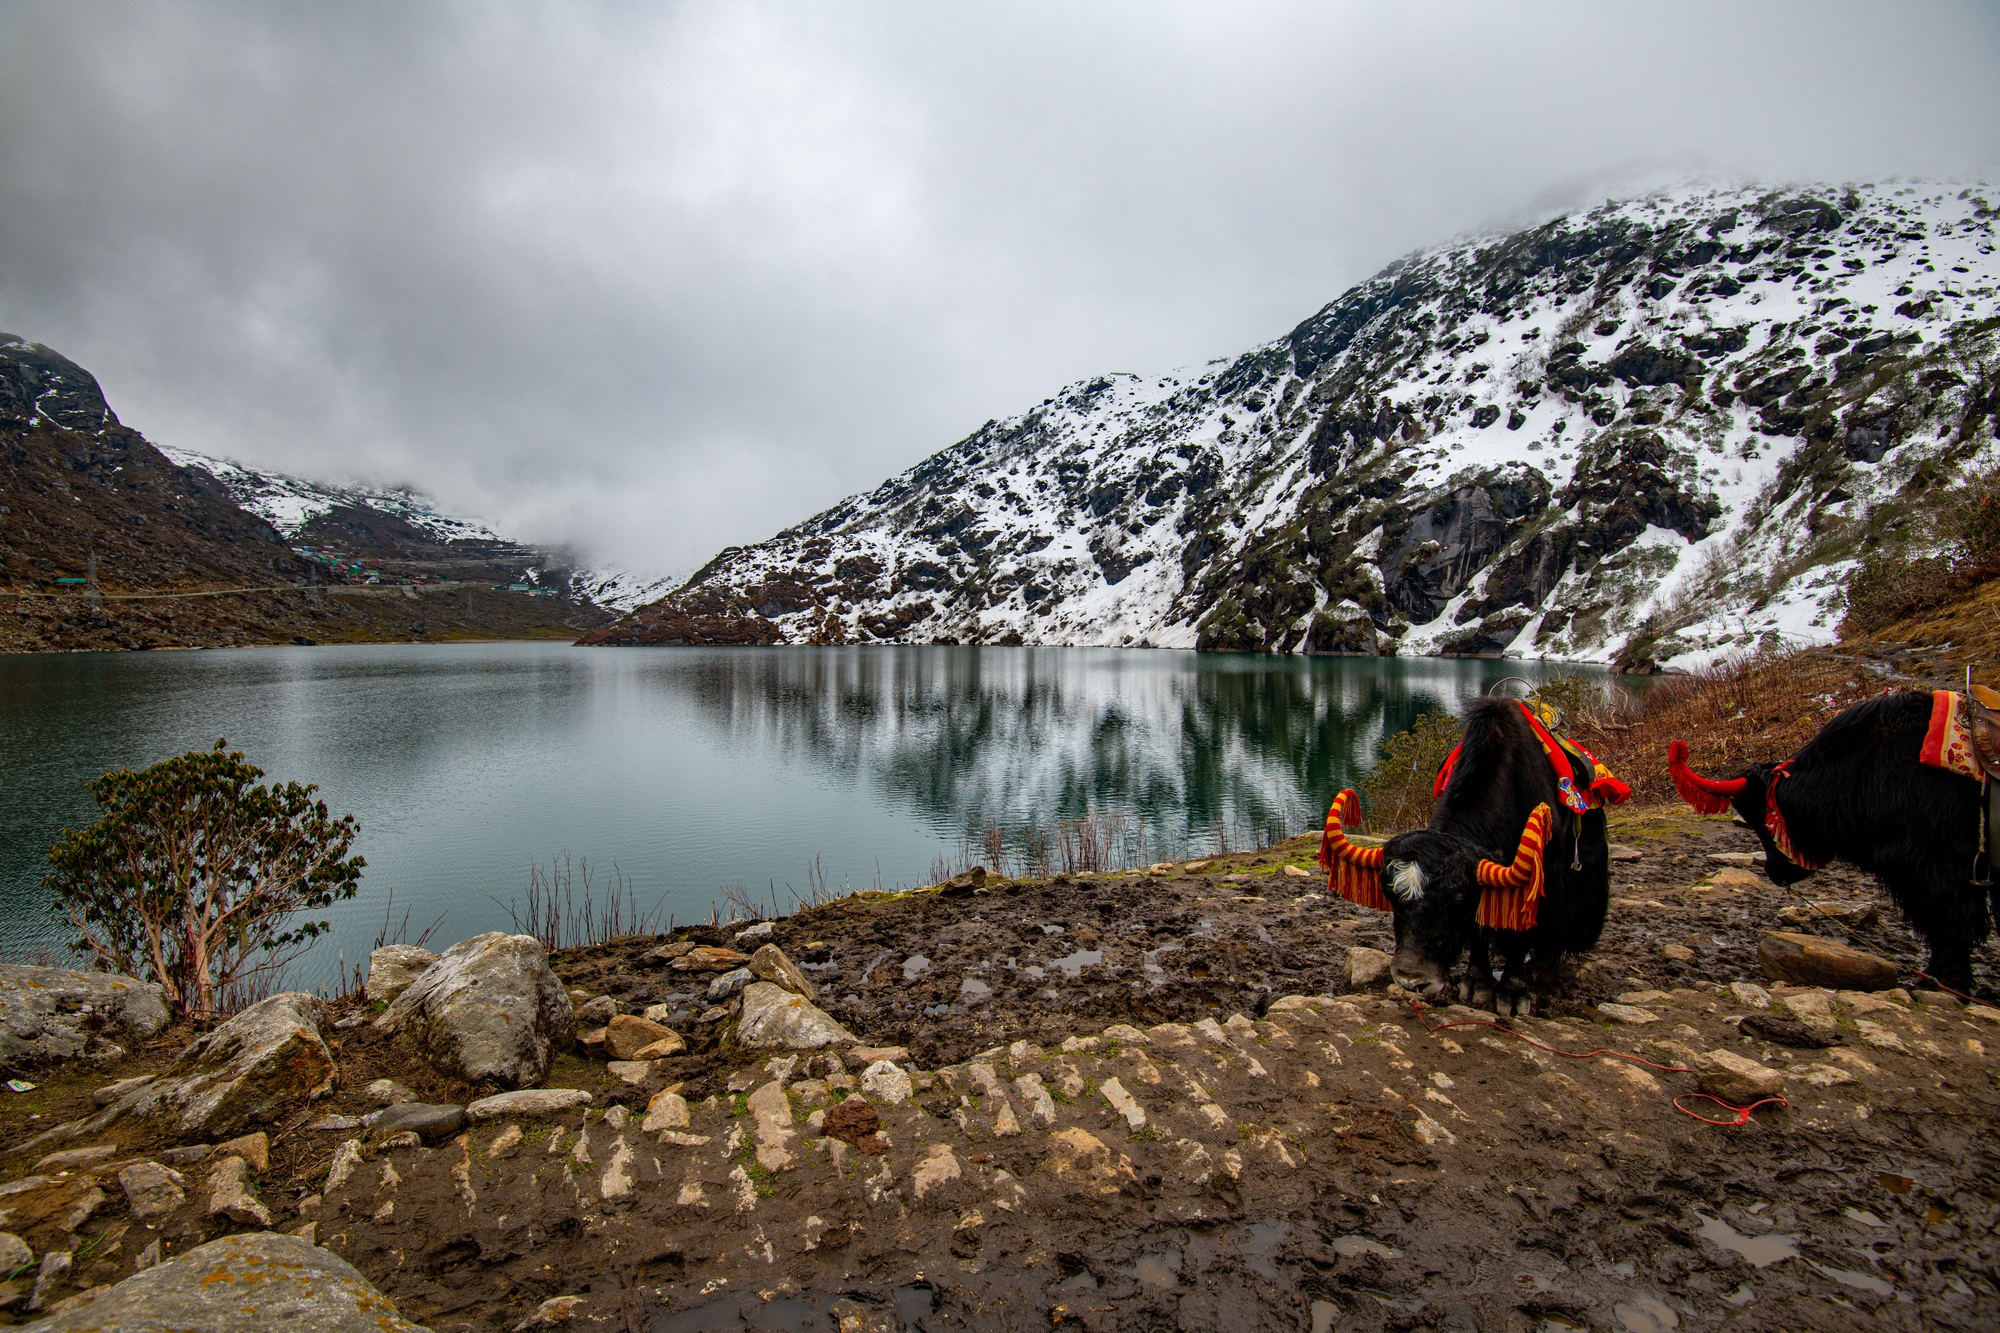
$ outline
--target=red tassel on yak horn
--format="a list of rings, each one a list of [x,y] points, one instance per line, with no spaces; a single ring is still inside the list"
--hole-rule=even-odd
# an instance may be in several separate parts
[[[1335,797],[1326,817],[1318,862],[1329,874],[1328,890],[1358,905],[1381,911],[1391,911],[1391,905],[1383,894],[1379,883],[1384,850],[1380,847],[1362,848],[1349,843],[1345,835],[1345,827],[1360,828],[1361,816],[1358,795],[1351,789],[1344,789]]]
[[[1687,764],[1689,749],[1684,741],[1676,740],[1671,743],[1668,752],[1668,766],[1675,785],[1685,802],[1700,814],[1719,815],[1729,811],[1731,798],[1743,790],[1748,780],[1742,777],[1726,780],[1710,779],[1695,773]]]
[[[1475,919],[1481,927],[1522,932],[1535,926],[1544,889],[1543,852],[1550,833],[1552,813],[1546,802],[1531,812],[1512,862],[1504,866],[1489,860],[1480,860],[1475,874],[1483,890]]]

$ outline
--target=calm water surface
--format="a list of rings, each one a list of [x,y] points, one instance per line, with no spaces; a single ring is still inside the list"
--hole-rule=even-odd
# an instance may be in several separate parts
[[[819,865],[833,889],[928,883],[938,859],[960,856],[968,827],[996,823],[1014,836],[1092,811],[1125,819],[1134,854],[1186,856],[1275,824],[1295,833],[1315,826],[1333,792],[1367,770],[1381,738],[1429,707],[1454,708],[1505,674],[1539,676],[1553,669],[1517,662],[1277,657],[1121,650],[949,648],[576,649],[558,644],[283,648],[143,654],[0,656],[0,954],[21,959],[61,940],[38,884],[52,837],[95,818],[85,781],[108,768],[143,765],[224,737],[275,778],[317,782],[332,808],[356,814],[368,867],[359,897],[334,909],[335,936],[298,965],[302,984],[330,981],[339,949],[355,960],[373,943],[388,891],[421,922],[444,912],[440,941],[510,924],[504,904],[524,894],[529,867],[565,852],[622,871],[645,906],[682,921],[707,918],[725,884],[788,907]]]

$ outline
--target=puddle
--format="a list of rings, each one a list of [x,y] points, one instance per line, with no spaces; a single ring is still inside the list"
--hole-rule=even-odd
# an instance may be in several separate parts
[[[1719,1246],[1737,1253],[1754,1266],[1761,1268],[1798,1255],[1796,1237],[1780,1234],[1748,1236],[1737,1231],[1722,1219],[1695,1212],[1699,1223],[1698,1234]]]
[[[1735,1307],[1742,1307],[1756,1300],[1756,1293],[1749,1283],[1743,1283],[1722,1298],[1724,1302]]]
[[[1878,1174],[1877,1179],[1882,1188],[1893,1194],[1902,1195],[1909,1193],[1917,1184],[1914,1179],[1906,1176],[1885,1172]]]
[[[896,1288],[892,1297],[894,1314],[906,1325],[914,1327],[918,1320],[930,1317],[935,1311],[935,1291],[928,1283],[917,1283]]]
[[[1544,1294],[1557,1290],[1557,1285],[1551,1280],[1539,1274],[1523,1271],[1515,1274],[1515,1283],[1526,1294]]]
[[[1627,1333],[1663,1333],[1678,1328],[1680,1324],[1678,1316],[1665,1302],[1648,1295],[1636,1295],[1626,1302],[1615,1304],[1613,1312]]]
[[[1870,1227],[1879,1228],[1886,1227],[1887,1223],[1874,1213],[1859,1208],[1849,1207],[1844,1210],[1844,1216],[1853,1221]]]
[[[1049,966],[1061,971],[1070,979],[1076,979],[1084,968],[1101,963],[1103,959],[1103,951],[1084,949],[1075,952],[1063,958],[1052,960]]]
[[[989,985],[976,979],[967,977],[962,980],[959,989],[959,994],[962,1000],[969,1005],[982,1003],[991,998],[993,991]]]
[[[1344,1258],[1356,1258],[1369,1257],[1394,1258],[1401,1257],[1399,1251],[1368,1238],[1355,1235],[1341,1235],[1328,1242],[1328,1247]]]
[[[1255,1271],[1269,1278],[1277,1279],[1278,1273],[1272,1258],[1287,1235],[1289,1228],[1281,1224],[1253,1224],[1248,1228],[1249,1234],[1238,1246],[1239,1252],[1247,1258]]]
[[[789,1333],[793,1330],[831,1329],[835,1322],[807,1301],[796,1299],[774,1299],[749,1315],[748,1325],[751,1329],[780,1331]]]
[[[1183,1261],[1182,1253],[1176,1249],[1170,1249],[1161,1253],[1142,1255],[1133,1266],[1133,1275],[1142,1283],[1151,1287],[1169,1289],[1178,1286],[1178,1274]]]
[[[1570,1333],[1586,1329],[1584,1325],[1560,1316],[1546,1316],[1537,1327],[1536,1333]]]
[[[1058,924],[1044,924],[1039,927],[1042,932],[1048,936],[1059,935],[1065,933],[1066,926]]]
[[[1315,1299],[1310,1306],[1311,1333],[1332,1333],[1339,1311],[1332,1302],[1322,1299]]]
[[[901,967],[905,981],[913,980],[931,967],[931,961],[920,953],[907,958]]]
[[[1885,1280],[1866,1273],[1831,1268],[1807,1259],[1807,1264],[1816,1271],[1850,1288],[1867,1291],[1882,1296],[1894,1295],[1894,1286]]]

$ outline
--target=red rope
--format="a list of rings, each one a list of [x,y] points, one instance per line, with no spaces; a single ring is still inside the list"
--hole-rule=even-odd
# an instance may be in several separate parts
[[[1585,1059],[1603,1056],[1621,1059],[1664,1072],[1694,1074],[1697,1070],[1687,1067],[1663,1065],[1614,1048],[1601,1048],[1585,1052],[1569,1052],[1545,1044],[1500,1023],[1487,1020],[1458,1020],[1433,1025],[1424,1017],[1427,1007],[1419,1000],[1413,999],[1409,1002],[1421,1026],[1431,1035],[1456,1027],[1484,1027],[1498,1030],[1546,1052],[1568,1058]],[[1708,1093],[1681,1093],[1670,1101],[1675,1110],[1704,1123],[1721,1126],[1738,1126],[1748,1123],[1755,1110],[1766,1104],[1789,1105],[1784,1097],[1767,1097],[1741,1108]],[[1734,1120],[1717,1120],[1697,1114],[1680,1105],[1682,1097],[1701,1097],[1727,1109],[1737,1116]]]

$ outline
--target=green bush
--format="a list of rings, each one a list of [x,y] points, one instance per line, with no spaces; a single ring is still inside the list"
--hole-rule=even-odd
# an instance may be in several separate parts
[[[1460,719],[1440,711],[1422,713],[1410,729],[1385,738],[1380,747],[1378,762],[1362,781],[1361,793],[1365,800],[1370,829],[1384,834],[1426,826],[1436,803],[1431,791],[1437,770],[1461,737]]]
[[[218,740],[212,751],[192,751],[139,770],[107,771],[88,785],[104,814],[80,833],[64,830],[47,855],[53,871],[41,881],[52,896],[52,913],[76,932],[71,947],[117,972],[160,984],[171,1007],[187,1016],[210,1018],[253,996],[328,927],[327,921],[291,922],[300,911],[316,911],[355,894],[364,860],[346,855],[359,827],[351,815],[334,818],[309,784],[260,785],[263,772]]]

